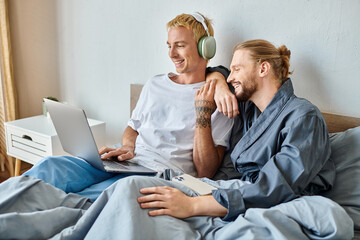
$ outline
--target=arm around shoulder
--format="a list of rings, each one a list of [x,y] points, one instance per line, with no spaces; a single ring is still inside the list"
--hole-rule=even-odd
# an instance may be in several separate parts
[[[226,116],[230,118],[234,118],[239,113],[237,100],[235,96],[230,90],[226,81],[225,77],[222,73],[218,72],[212,72],[207,74],[206,79],[207,83],[209,81],[214,81],[216,86],[215,89],[215,94],[214,96],[215,102],[219,112],[223,113]]]

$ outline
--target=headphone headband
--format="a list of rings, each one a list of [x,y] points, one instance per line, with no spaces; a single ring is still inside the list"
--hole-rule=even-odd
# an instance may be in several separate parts
[[[192,13],[191,15],[199,22],[201,23],[206,31],[208,36],[210,36],[207,25],[206,26],[205,20],[203,16],[197,13]]]

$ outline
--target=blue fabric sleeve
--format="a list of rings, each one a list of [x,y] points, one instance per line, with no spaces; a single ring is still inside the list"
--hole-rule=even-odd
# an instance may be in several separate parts
[[[280,203],[289,201],[301,195],[306,194],[307,188],[310,182],[314,179],[326,162],[330,154],[328,134],[326,127],[321,119],[317,115],[300,117],[289,126],[282,129],[279,138],[282,142],[280,151],[273,156],[269,156],[269,159],[263,167],[261,167],[257,178],[255,182],[251,184],[246,184],[237,189],[219,189],[212,192],[213,196],[220,204],[228,209],[228,214],[222,219],[228,221],[233,220],[240,214],[244,213],[246,209],[254,207],[270,207]]]

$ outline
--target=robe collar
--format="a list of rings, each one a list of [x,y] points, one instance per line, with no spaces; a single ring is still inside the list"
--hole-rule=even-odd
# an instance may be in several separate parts
[[[248,131],[244,135],[236,145],[233,150],[231,154],[231,159],[236,167],[236,161],[242,153],[252,146],[252,144],[258,140],[261,136],[272,124],[278,117],[288,102],[289,99],[294,95],[294,91],[292,83],[289,77],[283,84],[277,92],[271,101],[265,109],[255,121]],[[254,107],[256,107],[254,103]]]

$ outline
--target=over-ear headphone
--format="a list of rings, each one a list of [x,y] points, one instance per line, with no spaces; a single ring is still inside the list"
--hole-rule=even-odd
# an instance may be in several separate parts
[[[205,25],[205,20],[203,16],[197,13],[192,13],[191,15],[199,22],[202,24],[207,33],[207,36],[205,36],[201,37],[198,43],[198,49],[199,55],[205,59],[209,59],[213,58],[216,52],[216,42],[214,37],[210,35],[206,23]]]

